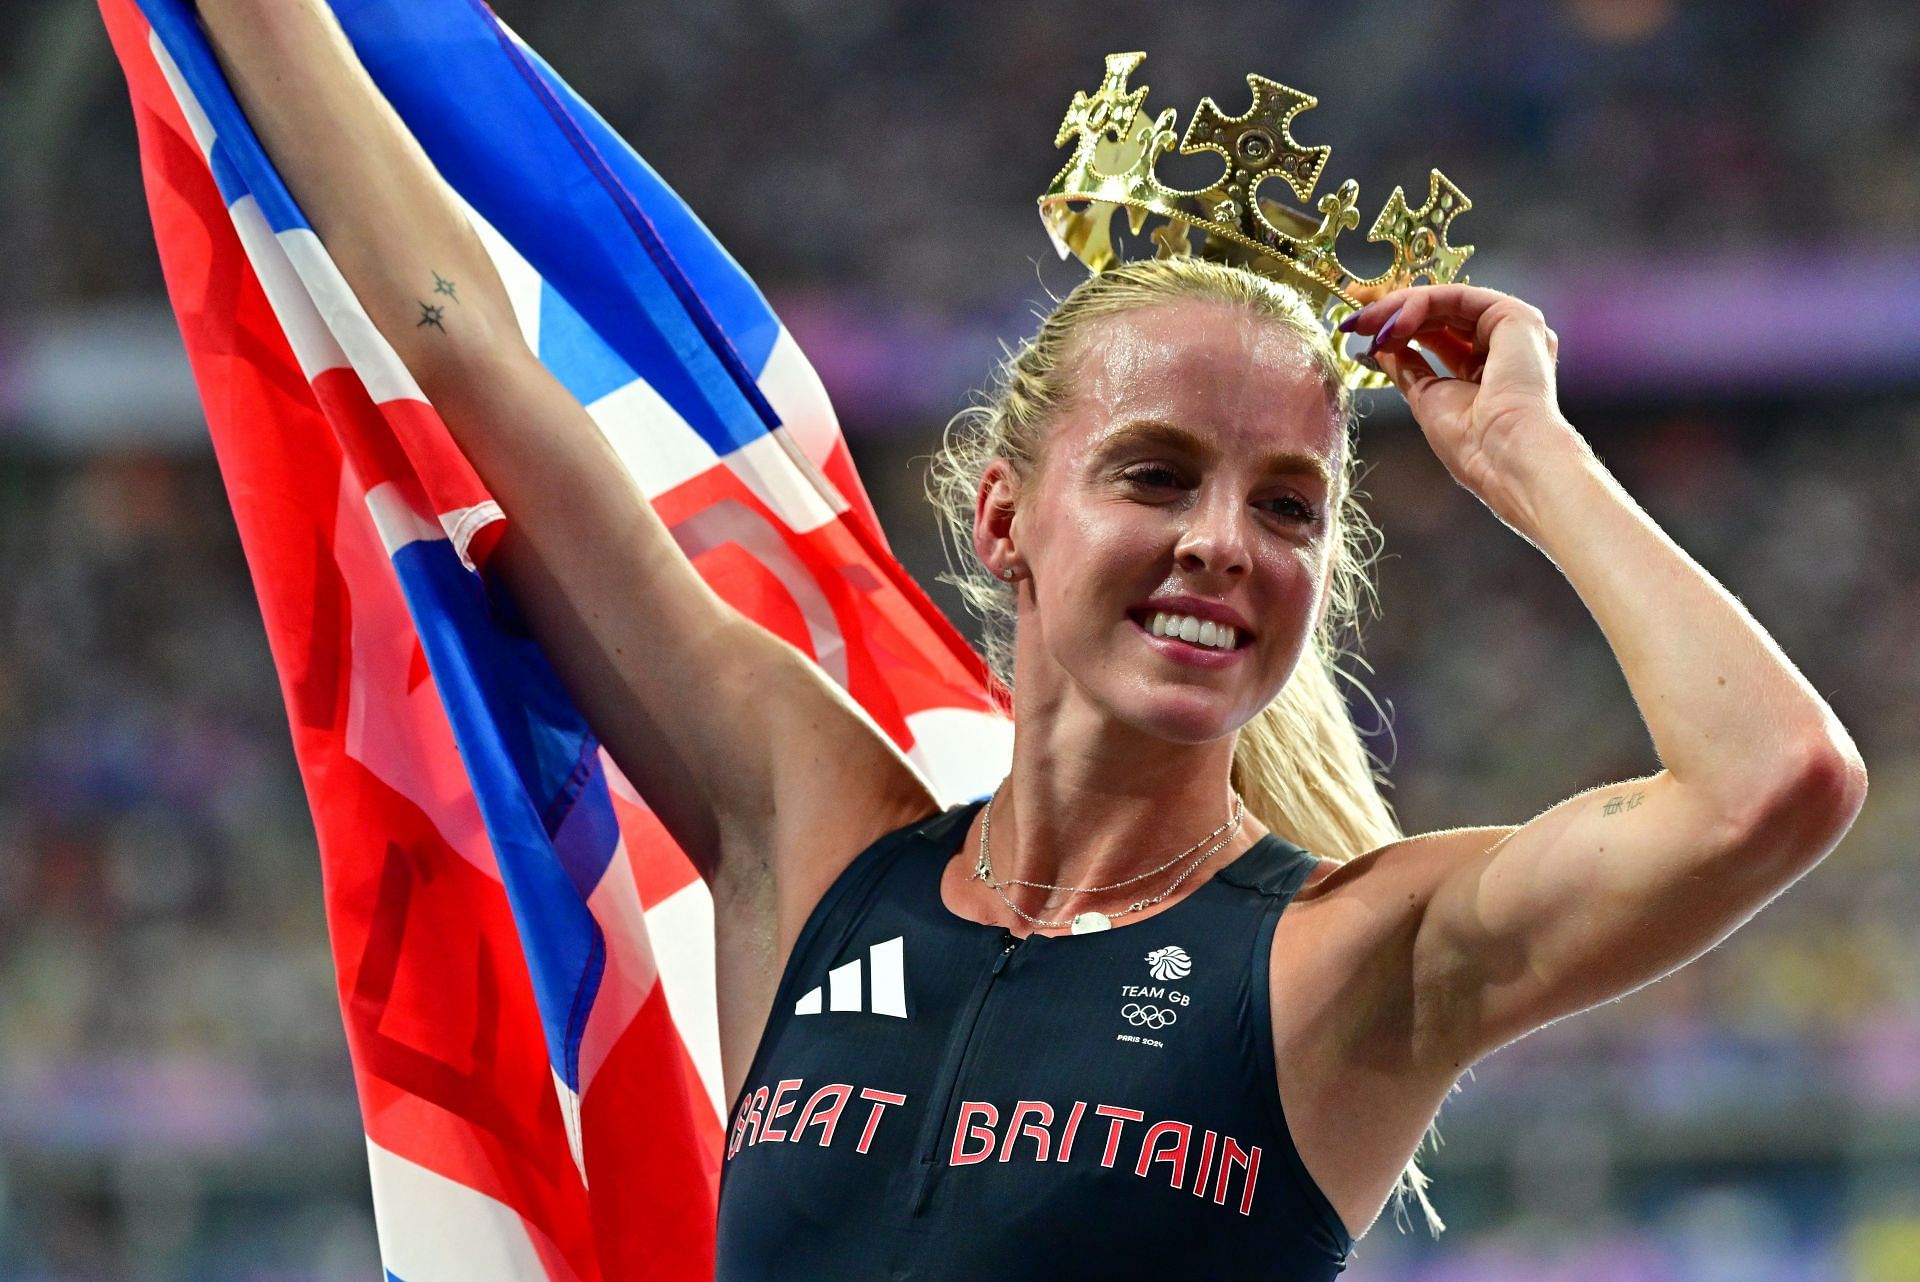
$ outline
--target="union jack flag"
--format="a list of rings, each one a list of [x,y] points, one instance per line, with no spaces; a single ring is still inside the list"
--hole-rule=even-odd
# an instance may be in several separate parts
[[[362,1107],[382,1261],[396,1282],[708,1278],[725,1101],[717,1038],[711,902],[700,879],[605,753],[485,569],[504,518],[393,350],[374,328],[247,125],[185,0],[99,0],[131,93],[157,244],[268,633],[319,842],[339,997]],[[531,348],[587,408],[704,577],[734,606],[815,659],[908,754],[946,803],[982,794],[1004,770],[1012,733],[990,702],[983,665],[891,557],[818,378],[752,281],[645,163],[479,0],[335,0],[334,10],[375,80],[467,209],[496,263]]]

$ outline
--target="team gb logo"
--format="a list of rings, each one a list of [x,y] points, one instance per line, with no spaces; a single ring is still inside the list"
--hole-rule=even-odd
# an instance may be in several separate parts
[[[1146,955],[1153,978],[1161,981],[1183,979],[1191,973],[1192,965],[1189,956],[1179,946],[1167,946],[1155,950]]]

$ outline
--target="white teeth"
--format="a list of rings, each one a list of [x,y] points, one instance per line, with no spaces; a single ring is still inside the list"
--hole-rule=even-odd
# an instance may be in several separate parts
[[[1193,644],[1225,650],[1236,649],[1238,641],[1238,630],[1228,625],[1165,612],[1156,612],[1149,621],[1148,630],[1155,637],[1174,637]]]

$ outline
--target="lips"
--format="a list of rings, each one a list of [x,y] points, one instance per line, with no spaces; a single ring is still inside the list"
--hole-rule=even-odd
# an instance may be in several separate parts
[[[1152,636],[1176,638],[1187,643],[1222,650],[1232,650],[1238,647],[1239,631],[1230,625],[1197,618],[1193,615],[1156,611],[1145,623],[1146,629]]]
[[[1242,649],[1252,642],[1255,634],[1244,617],[1225,603],[1186,595],[1170,595],[1147,599],[1126,611],[1128,616],[1145,631],[1154,636],[1168,636],[1217,649]],[[1222,636],[1231,636],[1231,646],[1220,646]]]
[[[1182,665],[1203,668],[1215,668],[1233,666],[1246,660],[1251,637],[1240,633],[1233,637],[1235,648],[1221,648],[1218,642],[1220,633],[1232,631],[1227,626],[1208,623],[1203,626],[1215,628],[1216,644],[1205,644],[1197,640],[1187,641],[1177,632],[1169,634],[1164,627],[1168,616],[1165,612],[1128,611],[1127,622],[1143,642],[1165,658]],[[1154,631],[1155,623],[1161,624],[1161,631]],[[1194,623],[1190,616],[1186,616],[1186,623]]]

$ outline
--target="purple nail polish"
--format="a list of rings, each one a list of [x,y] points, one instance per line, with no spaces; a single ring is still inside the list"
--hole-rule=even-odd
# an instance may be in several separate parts
[[[1377,373],[1384,373],[1383,369],[1370,351],[1358,354],[1353,357],[1356,363]]]
[[[1373,356],[1381,349],[1382,345],[1388,341],[1397,322],[1404,309],[1404,305],[1394,311],[1374,337],[1367,351],[1367,356]]]
[[[1338,332],[1351,333],[1361,313],[1356,311],[1340,322],[1336,327]]]

